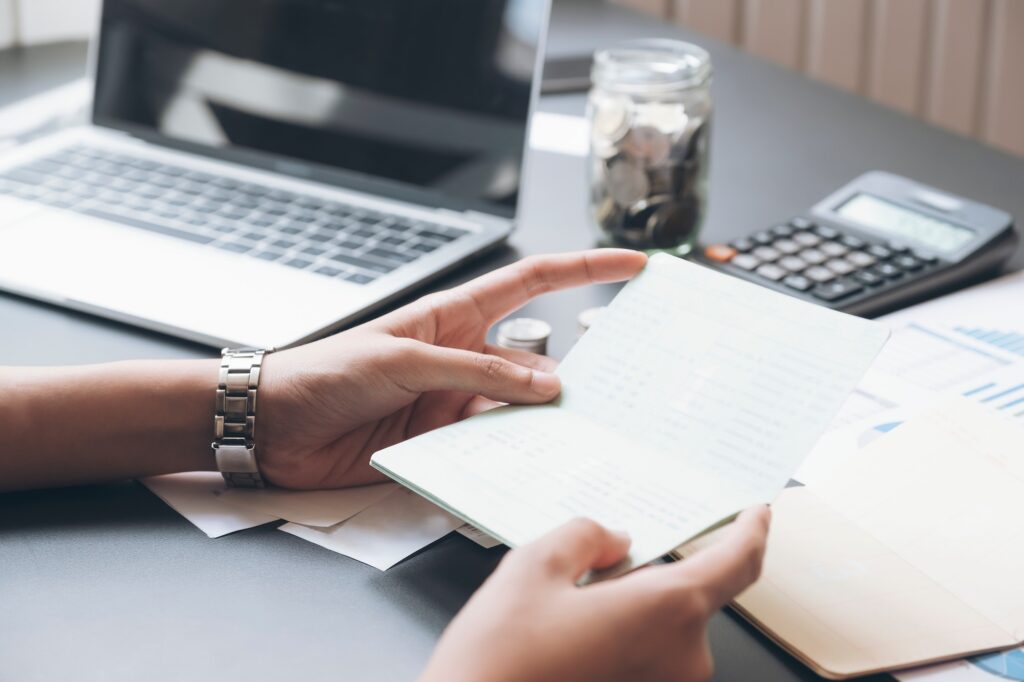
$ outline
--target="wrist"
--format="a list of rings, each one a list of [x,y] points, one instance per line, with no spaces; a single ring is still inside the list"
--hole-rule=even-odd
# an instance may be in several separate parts
[[[183,361],[136,361],[53,368],[5,368],[0,375],[0,390],[18,404],[16,409],[0,409],[0,424],[6,436],[0,444],[0,491],[80,484],[186,471],[211,470],[215,467],[210,445],[213,433],[213,411],[218,368],[217,360],[187,360]]]

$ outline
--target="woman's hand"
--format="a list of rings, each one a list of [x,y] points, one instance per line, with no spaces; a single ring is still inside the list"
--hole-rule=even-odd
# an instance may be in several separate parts
[[[629,279],[642,269],[647,259],[642,253],[615,249],[600,249],[576,253],[531,257],[444,292],[432,294],[383,317],[330,338],[268,356],[264,361],[259,395],[257,440],[262,473],[271,483],[288,488],[331,488],[369,483],[384,479],[367,465],[371,453],[500,403],[546,403],[558,395],[561,383],[553,373],[555,362],[546,357],[486,345],[486,332],[496,322],[542,293],[580,285]]]
[[[758,579],[762,562],[770,517],[767,506],[745,511],[718,542],[680,563],[647,567],[620,578],[579,588],[575,583],[589,569],[611,566],[625,556],[630,541],[590,521],[577,519],[531,544],[510,552],[446,630],[420,682],[455,682],[485,680],[492,682],[602,682],[669,680],[683,682],[710,679],[713,666],[705,632],[711,615]]]

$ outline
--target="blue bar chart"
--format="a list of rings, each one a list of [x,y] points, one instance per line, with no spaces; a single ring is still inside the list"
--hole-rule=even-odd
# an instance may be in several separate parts
[[[972,338],[979,342],[996,347],[1014,354],[1024,356],[1024,333],[1012,331],[998,330],[956,326],[954,332]]]
[[[981,383],[977,386],[963,392],[964,396],[978,401],[994,409],[1009,412],[1012,416],[1024,418],[1024,381],[1018,380],[1014,381],[988,381]]]

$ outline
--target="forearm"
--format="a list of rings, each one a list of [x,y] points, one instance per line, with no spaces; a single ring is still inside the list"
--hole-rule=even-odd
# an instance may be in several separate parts
[[[218,360],[186,360],[182,361],[138,361],[59,368],[0,368],[0,491],[59,486],[177,472],[214,469],[211,443],[213,432],[214,397],[219,365]]]

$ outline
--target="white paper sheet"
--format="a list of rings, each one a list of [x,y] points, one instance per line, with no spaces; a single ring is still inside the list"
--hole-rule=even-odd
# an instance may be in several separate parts
[[[918,669],[893,673],[894,677],[901,682],[1004,682],[1008,680],[1024,680],[1024,649],[1013,649],[1013,650],[1000,652]]]
[[[372,464],[513,547],[529,542],[575,516],[588,516],[607,526],[628,531],[633,541],[629,559],[617,571],[643,565],[751,504],[770,501],[781,490],[875,356],[889,333],[882,325],[810,305],[669,256],[654,256],[641,274],[628,284],[559,366],[564,392],[556,405],[500,408],[375,453]]]
[[[233,506],[308,526],[327,527],[335,525],[355,515],[394,492],[398,488],[397,484],[385,483],[384,484],[332,490],[298,491],[269,488],[257,490],[230,489],[221,496],[222,500]]]
[[[140,482],[209,537],[213,538],[278,520],[278,517],[251,509],[245,509],[225,503],[222,497],[226,489],[222,476],[215,472],[192,472],[144,478]]]
[[[382,570],[387,570],[407,557],[457,529],[463,522],[419,496],[405,489],[400,489],[348,520],[329,529],[317,529],[292,523],[281,526],[281,530]]]

